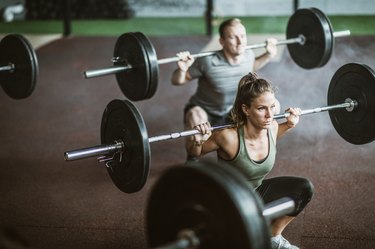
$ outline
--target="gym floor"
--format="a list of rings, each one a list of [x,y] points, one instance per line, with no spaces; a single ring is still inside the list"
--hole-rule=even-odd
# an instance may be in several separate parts
[[[181,166],[186,158],[182,139],[151,144],[151,172],[145,187],[138,193],[126,194],[117,189],[112,182],[104,165],[97,163],[95,158],[72,162],[64,162],[63,151],[99,144],[101,117],[106,105],[113,99],[124,99],[113,75],[87,80],[82,77],[82,71],[109,66],[117,36],[100,36],[92,37],[76,36],[56,40],[37,49],[40,71],[37,86],[32,96],[23,100],[12,100],[0,90],[0,111],[2,115],[0,127],[1,146],[0,155],[0,220],[4,225],[13,226],[35,249],[87,249],[136,249],[147,248],[144,223],[148,195],[155,181],[167,168]],[[284,234],[287,239],[304,249],[335,248],[375,249],[375,195],[375,174],[373,169],[375,160],[375,144],[353,145],[342,139],[333,128],[327,112],[303,117],[296,129],[279,141],[276,165],[269,177],[284,175],[295,175],[309,178],[315,186],[315,196],[304,212],[288,226]],[[278,88],[277,97],[285,110],[288,106],[296,106],[304,109],[326,105],[327,90],[331,78],[338,68],[347,63],[354,62],[364,63],[375,69],[375,36],[353,36],[337,39],[331,60],[323,67],[307,71],[294,64],[285,48],[282,52],[281,60],[269,64],[257,73],[272,81]],[[135,103],[144,118],[149,136],[153,136],[183,130],[182,110],[189,97],[195,91],[195,83],[179,87],[171,86],[169,79],[175,67],[174,63],[160,66],[158,90],[153,98]],[[207,36],[170,36],[166,37],[150,37],[159,58],[174,56],[174,52],[186,50],[197,53],[211,41]],[[205,160],[213,160],[213,154]]]

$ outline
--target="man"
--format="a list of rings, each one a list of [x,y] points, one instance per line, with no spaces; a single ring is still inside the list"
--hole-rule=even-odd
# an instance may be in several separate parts
[[[176,55],[181,59],[178,63],[178,68],[173,72],[171,80],[173,85],[182,85],[194,79],[198,79],[198,87],[195,94],[191,97],[184,110],[184,123],[186,129],[191,129],[196,125],[209,121],[212,125],[216,125],[226,123],[226,120],[230,113],[236,95],[238,83],[242,76],[250,72],[257,71],[271,60],[277,54],[276,39],[267,39],[266,52],[256,58],[252,50],[246,49],[247,43],[247,38],[246,29],[239,19],[234,18],[224,21],[219,28],[221,50],[212,55],[199,58],[195,60],[191,57],[189,52],[183,52]],[[281,108],[277,101],[276,112]]]

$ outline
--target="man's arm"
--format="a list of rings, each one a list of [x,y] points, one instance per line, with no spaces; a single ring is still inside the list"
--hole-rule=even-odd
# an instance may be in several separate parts
[[[269,38],[271,39],[267,39],[266,44],[266,53],[263,54],[259,56],[255,59],[254,66],[254,71],[256,71],[263,67],[265,65],[273,58],[277,55],[277,48],[276,46],[277,40],[273,38]]]
[[[176,55],[181,59],[177,62],[178,68],[172,73],[171,82],[174,85],[181,85],[191,80],[191,77],[188,71],[188,70],[193,63],[194,62],[194,58],[190,56],[190,52],[181,52]]]
[[[184,71],[179,68],[177,68],[172,74],[171,83],[174,85],[180,85],[184,84],[189,81],[191,80],[191,79],[190,75],[188,71]]]

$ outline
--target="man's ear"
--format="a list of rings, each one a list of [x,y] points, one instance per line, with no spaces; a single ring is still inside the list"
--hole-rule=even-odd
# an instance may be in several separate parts
[[[219,39],[219,41],[221,46],[223,46],[224,42],[224,40],[221,36]]]

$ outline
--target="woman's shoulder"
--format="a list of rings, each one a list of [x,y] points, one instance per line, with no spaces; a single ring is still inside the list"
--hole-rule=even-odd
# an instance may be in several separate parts
[[[220,157],[226,160],[230,160],[233,159],[236,154],[238,150],[239,143],[238,134],[238,128],[236,127],[234,128],[228,128],[221,130],[216,134],[215,135],[215,140],[219,148],[218,153],[219,157]]]
[[[214,134],[217,141],[223,141],[225,142],[232,141],[238,137],[238,129],[240,128],[234,127],[232,128],[227,128],[219,130],[216,132]]]

